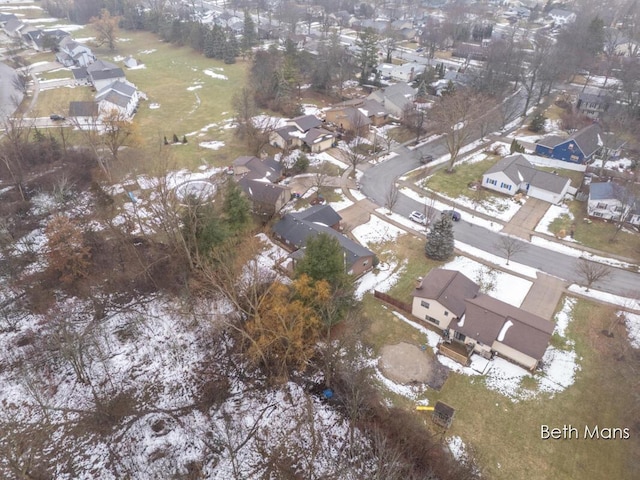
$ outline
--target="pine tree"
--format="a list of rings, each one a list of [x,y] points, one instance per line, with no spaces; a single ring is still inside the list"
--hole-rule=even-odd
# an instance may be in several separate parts
[[[447,215],[443,215],[440,219],[433,223],[431,229],[427,235],[427,242],[425,248],[425,252],[428,257],[435,260],[446,260],[451,256],[454,250],[454,243],[453,224],[451,218]]]
[[[525,153],[525,148],[515,139],[513,139],[510,148],[510,152],[511,154],[516,153]]]
[[[250,213],[250,206],[249,202],[238,185],[233,181],[229,181],[226,190],[223,205],[227,225],[232,233],[238,233],[242,231],[249,225],[251,220]]]
[[[361,70],[360,83],[367,83],[369,75],[374,67],[376,66],[378,60],[377,56],[378,46],[378,37],[374,30],[370,28],[365,28],[359,35],[356,41],[356,45],[359,49],[358,62]]]
[[[325,233],[321,233],[313,237],[309,237],[306,243],[304,251],[304,256],[298,263],[296,267],[296,277],[305,274],[314,281],[325,280],[334,288],[336,288],[345,282],[346,278],[344,253],[342,248],[336,238]]]
[[[248,51],[257,44],[257,36],[256,31],[255,24],[248,10],[244,10],[244,25],[242,43],[242,51]]]
[[[235,63],[236,56],[239,54],[239,47],[235,37],[232,33],[228,39],[225,45],[224,54],[223,59],[226,64],[231,64]]]

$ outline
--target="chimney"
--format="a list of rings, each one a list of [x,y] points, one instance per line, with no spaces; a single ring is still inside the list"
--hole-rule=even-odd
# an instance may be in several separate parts
[[[415,287],[417,289],[422,289],[422,285],[423,277],[417,277]]]

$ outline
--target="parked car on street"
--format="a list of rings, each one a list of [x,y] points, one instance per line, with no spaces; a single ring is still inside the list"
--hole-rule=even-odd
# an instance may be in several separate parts
[[[57,114],[51,114],[49,118],[52,120],[56,121],[60,121],[65,120],[65,117]]]
[[[454,210],[443,210],[442,212],[442,216],[449,216],[452,220],[456,222],[460,220],[461,216],[460,212],[458,212]]]
[[[427,154],[422,154],[420,158],[420,163],[425,164],[432,162],[434,159],[433,155]]]
[[[411,220],[422,225],[427,225],[427,219],[425,215],[417,211],[412,211],[409,217]]]

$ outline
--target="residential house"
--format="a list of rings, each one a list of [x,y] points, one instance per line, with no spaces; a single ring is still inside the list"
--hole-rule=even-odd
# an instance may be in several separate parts
[[[570,179],[559,175],[537,169],[527,160],[527,156],[520,154],[514,154],[500,160],[483,174],[482,184],[485,188],[512,196],[521,191],[532,197],[546,201],[553,204],[559,204],[564,198],[571,184]]]
[[[469,43],[458,43],[452,53],[452,57],[462,58],[468,60],[487,61],[487,49],[481,45]]]
[[[450,324],[449,336],[454,340],[469,346],[476,352],[488,358],[496,354],[532,370],[536,368],[541,360],[547,348],[554,329],[554,323],[543,318],[484,294],[479,295],[465,299],[465,313],[460,319]]]
[[[98,92],[118,81],[123,81],[126,79],[123,69],[114,64],[101,60],[97,60],[85,68],[92,84]]]
[[[18,18],[15,14],[1,13],[0,14],[0,27],[4,27],[7,22],[11,20],[17,20]]]
[[[398,65],[385,63],[378,65],[378,69],[384,79],[390,78],[399,82],[411,82],[419,75],[425,71],[426,65],[415,62],[409,62],[404,64]]]
[[[322,127],[323,121],[313,115],[303,115],[287,121],[287,124],[271,133],[270,138],[271,144],[284,150],[289,148],[304,147],[313,153],[317,153],[328,149],[332,147],[335,141],[335,135]]]
[[[59,29],[45,31],[40,29],[30,28],[28,29],[24,29],[22,39],[24,44],[37,51],[52,50],[56,48],[61,40],[69,36],[69,33]]]
[[[348,133],[359,136],[365,136],[368,132],[371,121],[368,117],[357,108],[353,106],[344,105],[332,108],[326,111],[325,112],[325,117],[327,122],[331,123],[337,127],[341,133]]]
[[[73,75],[75,84],[78,85],[84,85],[88,86],[91,85],[91,81],[87,71],[86,67],[80,67],[76,68],[72,68],[71,71]]]
[[[576,108],[582,114],[594,119],[598,118],[607,111],[609,107],[613,102],[612,98],[605,94],[593,94],[581,92],[578,97]]]
[[[126,68],[133,69],[139,67],[143,63],[138,61],[138,60],[131,56],[128,56],[123,62]]]
[[[74,40],[69,36],[68,36],[61,39],[58,45],[58,52],[56,55],[56,60],[63,65],[69,67],[77,66],[78,67],[86,67],[96,61],[96,57],[95,56],[90,48]]]
[[[602,131],[600,126],[594,123],[565,138],[557,136],[548,136],[541,139],[536,145],[535,154],[568,162],[582,164],[590,162],[604,144],[602,137]]]
[[[590,183],[587,211],[589,216],[609,220],[617,221],[622,217],[627,222],[633,225],[640,226],[640,199],[636,198],[631,190],[622,185],[612,182]]]
[[[348,131],[358,126],[362,131],[358,134],[365,135],[364,125],[368,130],[369,125],[380,126],[386,123],[388,120],[389,113],[379,102],[365,98],[358,98],[339,103],[330,109],[325,111],[325,120],[328,122],[340,127],[340,118],[348,118],[347,125],[343,123],[342,128]],[[340,111],[346,108],[354,108],[368,119],[368,122],[361,122],[358,117],[346,112]]]
[[[406,83],[399,83],[372,92],[367,98],[369,100],[375,100],[385,108],[390,114],[397,118],[401,118],[404,112],[405,108],[413,103],[417,90]]]
[[[94,101],[70,101],[69,108],[68,118],[71,119],[74,124],[81,128],[83,127],[90,128],[95,128],[99,115],[99,105]]]
[[[240,179],[238,183],[252,203],[252,211],[258,215],[270,218],[282,209],[287,202],[291,199],[291,188],[285,185],[276,184],[253,178],[248,176]]]
[[[273,228],[274,236],[294,251],[291,256],[294,262],[304,256],[304,247],[308,239],[322,233],[332,236],[338,241],[344,252],[345,271],[355,276],[360,275],[373,267],[375,257],[374,253],[339,232],[339,228],[341,217],[329,205],[317,205],[301,212],[287,213]]]
[[[281,179],[283,167],[271,157],[266,158],[264,160],[254,156],[242,156],[235,159],[232,164],[234,176],[237,178],[243,177],[248,175],[254,179],[260,179],[273,183],[277,182]]]
[[[14,38],[21,38],[21,30],[25,28],[26,25],[20,21],[16,16],[15,18],[11,18],[7,20],[4,24],[3,29],[7,36]]]
[[[452,321],[458,321],[465,314],[465,299],[474,297],[479,291],[480,287],[460,272],[443,269],[432,269],[424,278],[420,279],[413,292],[412,314],[417,317],[426,321],[444,331],[448,329]]]
[[[553,21],[555,25],[562,26],[571,23],[575,22],[576,18],[576,14],[568,10],[558,9],[555,8],[549,11],[548,15]]]
[[[446,71],[444,77],[435,81],[430,84],[432,93],[440,97],[444,91],[452,87],[464,87],[468,85],[471,80],[469,76],[454,69]]]
[[[138,91],[134,85],[126,81],[118,80],[106,86],[96,94],[96,102],[98,103],[101,116],[116,111],[120,117],[129,119],[135,114],[140,98]]]

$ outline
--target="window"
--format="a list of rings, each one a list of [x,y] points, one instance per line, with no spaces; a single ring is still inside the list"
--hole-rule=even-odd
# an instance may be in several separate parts
[[[430,308],[430,304],[427,301],[423,300],[421,302],[421,306],[428,309]]]
[[[577,162],[579,161],[579,157],[576,155],[571,155],[570,158],[571,161]]]
[[[599,212],[594,212],[591,214],[595,217],[603,217],[603,213]]]
[[[497,185],[497,180],[489,178],[487,178],[486,181],[487,184],[496,185]]]
[[[614,211],[618,213],[621,213],[623,210],[623,208],[619,206],[618,206],[614,208]]]
[[[367,266],[368,264],[368,260],[365,260],[362,264],[363,266]]]
[[[607,209],[607,204],[605,203],[598,203],[596,206],[597,209]]]
[[[445,316],[448,316],[449,314],[448,310],[447,312],[446,310],[444,313]]]
[[[459,341],[463,341],[467,338],[466,337],[465,335],[460,333],[456,331],[454,334],[454,339],[458,340]]]
[[[439,325],[440,323],[440,321],[431,317],[427,315],[425,316],[425,320],[426,320],[436,325]]]

